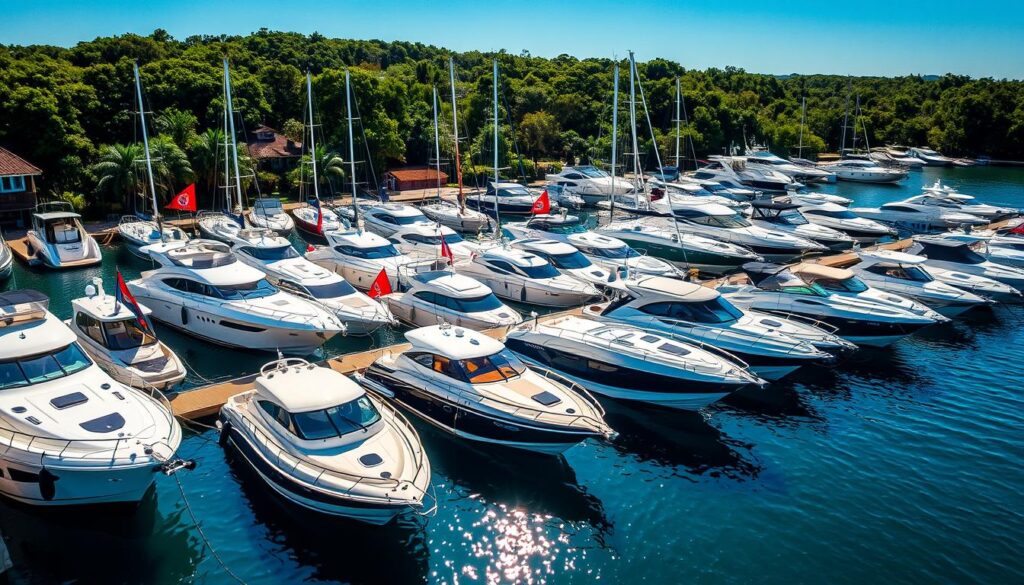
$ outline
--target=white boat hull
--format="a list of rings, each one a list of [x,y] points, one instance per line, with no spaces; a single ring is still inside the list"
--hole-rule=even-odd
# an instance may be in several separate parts
[[[5,452],[1,464],[4,468],[0,483],[0,493],[25,504],[41,506],[117,504],[140,502],[155,480],[154,463],[149,462],[132,465],[105,465],[74,467],[64,467],[54,458],[46,457],[45,471],[39,463],[39,454],[19,453],[12,449]],[[35,460],[31,463],[20,459],[19,454]],[[18,481],[11,477],[28,480],[35,476],[35,481]],[[47,474],[55,478],[52,482],[46,480]]]

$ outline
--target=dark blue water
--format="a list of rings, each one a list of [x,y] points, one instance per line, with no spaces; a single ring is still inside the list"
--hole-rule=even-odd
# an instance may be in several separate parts
[[[1024,534],[1024,410],[1018,365],[1024,363],[1024,311],[1003,307],[967,315],[955,323],[925,331],[886,350],[862,350],[838,367],[805,369],[781,383],[734,398],[698,415],[608,405],[608,420],[621,434],[611,445],[593,442],[570,450],[562,461],[469,446],[418,424],[431,460],[440,506],[435,517],[408,517],[380,529],[311,515],[283,505],[217,445],[213,431],[189,436],[180,452],[199,461],[197,470],[179,475],[184,500],[174,478],[159,477],[153,494],[134,513],[37,511],[0,502],[0,526],[15,562],[13,583],[229,583],[234,581],[205,545],[186,508],[186,500],[225,566],[248,583],[595,583],[759,582],[764,583],[1024,583],[1024,559],[1019,550]],[[974,168],[916,173],[900,188],[842,184],[827,188],[871,205],[911,195],[938,174],[985,201],[1024,207],[1024,170]],[[252,371],[268,357],[218,349],[166,332],[162,335],[197,370],[188,383]],[[67,315],[67,299],[78,295],[93,272],[39,273],[18,268],[17,285],[36,287],[52,295],[56,312]],[[129,276],[146,266],[111,248],[101,272],[109,277],[116,261]],[[329,344],[329,354],[390,342],[383,337],[372,341],[338,340]]]

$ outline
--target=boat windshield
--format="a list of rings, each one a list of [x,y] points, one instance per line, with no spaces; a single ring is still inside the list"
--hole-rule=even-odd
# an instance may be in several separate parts
[[[489,356],[465,359],[458,362],[465,373],[468,381],[472,384],[480,384],[506,381],[522,375],[527,369],[524,363],[507,349]]]
[[[76,342],[52,352],[23,357],[13,360],[0,362],[0,390],[28,386],[67,376],[88,368],[92,363]]]
[[[422,300],[427,303],[450,309],[462,313],[472,313],[488,311],[499,309],[503,307],[502,303],[492,292],[482,296],[462,298],[452,297],[430,291],[419,291],[414,293],[415,297]]]
[[[561,269],[580,269],[592,266],[592,263],[583,254],[578,251],[574,251],[570,253],[545,255],[549,262],[554,266]]]
[[[326,284],[308,285],[304,287],[310,296],[316,299],[331,299],[343,297],[350,295],[356,292],[350,283],[343,279],[339,279],[338,281]]]
[[[602,248],[596,247],[586,248],[586,252],[594,256],[612,259],[624,259],[628,258],[639,257],[641,254],[626,244],[622,246],[611,248]]]
[[[265,248],[250,246],[241,247],[238,251],[258,260],[269,261],[274,261],[297,258],[300,256],[291,244],[285,246]]]
[[[215,286],[207,284],[206,287],[213,294],[209,296],[218,296],[226,300],[247,300],[261,298],[273,295],[279,291],[265,279],[261,279],[256,281],[234,285],[225,285]]]
[[[503,187],[497,190],[497,196],[502,197],[515,197],[530,196],[530,192],[525,186],[515,186],[513,187]]]
[[[291,414],[298,436],[307,440],[320,440],[343,436],[359,430],[363,430],[380,420],[381,414],[368,396],[364,395],[352,401],[336,406],[322,410]]]
[[[392,244],[388,243],[380,246],[366,248],[362,248],[346,245],[338,245],[333,248],[341,254],[358,258],[371,260],[388,258],[400,256],[399,252]]]
[[[539,222],[533,225],[528,225],[528,227],[555,234],[569,234],[584,233],[588,231],[587,227],[581,222],[567,222],[559,223]]]
[[[549,263],[545,262],[544,264],[533,266],[518,266],[518,268],[530,278],[537,279],[555,278],[560,275],[557,269]]]
[[[410,225],[430,222],[423,214],[411,214],[409,215],[391,215],[387,216],[394,220],[398,225]]]
[[[827,297],[828,293],[820,286],[814,283],[809,283],[798,277],[788,270],[784,270],[767,278],[757,284],[757,287],[763,290],[782,292],[788,294],[792,294],[809,295],[823,297]]]
[[[283,206],[279,200],[271,199],[260,199],[255,202],[253,210],[261,214],[272,215],[283,213]]]
[[[730,216],[720,215],[703,215],[692,217],[684,217],[682,218],[694,223],[714,227],[729,229],[734,229],[752,226],[750,222],[738,214]]]
[[[441,245],[442,235],[407,234],[402,237],[407,241],[415,243],[420,243],[428,245]],[[465,241],[458,233],[450,233],[448,234],[444,234],[444,239],[447,244],[455,244]]]
[[[778,215],[782,223],[794,226],[805,225],[809,223],[803,215],[796,209],[784,210]]]
[[[869,286],[856,276],[852,276],[845,279],[822,279],[816,280],[814,284],[828,290],[835,291],[855,293],[860,293],[868,290]]]
[[[602,178],[608,176],[607,174],[593,166],[582,166],[580,167],[576,167],[576,170],[585,176],[591,178]]]
[[[868,271],[887,276],[892,278],[917,282],[930,282],[934,280],[932,276],[924,269],[918,266],[886,266],[877,265],[867,268]]]
[[[107,347],[112,350],[126,350],[151,345],[157,341],[153,335],[140,327],[136,319],[127,319],[122,321],[106,322],[102,324]]]
[[[839,219],[855,219],[859,216],[848,210],[828,210],[813,209],[804,211],[806,214],[817,215]]]
[[[740,310],[720,296],[703,302],[660,302],[647,305],[639,309],[647,314],[690,322],[708,324],[721,324],[733,322],[740,318],[743,314]]]

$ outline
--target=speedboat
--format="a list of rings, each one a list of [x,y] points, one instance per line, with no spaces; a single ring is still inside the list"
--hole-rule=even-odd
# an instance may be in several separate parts
[[[500,215],[530,215],[533,211],[534,203],[539,195],[533,193],[526,187],[517,183],[503,182],[490,182],[485,193],[468,196],[465,204],[472,209],[491,216],[495,216],[495,207]],[[551,209],[557,208],[557,204],[552,202]]]
[[[401,280],[401,292],[394,292],[383,297],[393,315],[401,321],[415,327],[434,325],[443,322],[476,330],[482,330],[516,325],[522,321],[522,316],[499,300],[489,288],[472,278],[445,270],[415,273]]]
[[[788,267],[775,264],[752,263],[743,267],[752,284],[724,285],[718,289],[732,303],[745,308],[783,315],[795,315],[834,327],[842,338],[858,345],[885,346],[925,326],[934,324],[936,320],[906,311],[898,307],[826,290],[793,273]]]
[[[375,361],[360,379],[361,383],[372,390],[388,396],[426,421],[462,439],[556,455],[589,438],[607,439],[615,435],[603,418],[604,412],[599,404],[586,390],[564,377],[550,371],[529,367],[500,342],[482,333],[447,325],[418,328],[405,334],[412,347],[396,355],[390,353]]]
[[[835,204],[844,207],[848,207],[852,202],[852,200],[838,195],[816,192],[791,192],[775,200],[787,201],[801,206],[810,205],[812,206],[827,203]]]
[[[926,305],[945,317],[955,317],[972,308],[992,304],[991,300],[968,291],[936,280],[925,263],[926,257],[890,250],[859,251],[860,262],[850,269],[862,280],[873,288],[897,294],[917,301]]]
[[[81,216],[66,202],[39,203],[32,217],[32,228],[26,233],[28,255],[49,268],[57,269],[83,267],[98,264],[103,260],[98,243],[88,234],[81,222]]]
[[[597,234],[613,237],[640,251],[664,260],[684,269],[695,269],[717,274],[734,270],[745,263],[760,258],[757,254],[745,247],[679,230],[667,220],[652,218],[643,218],[631,220],[617,220],[597,229]]]
[[[882,166],[871,160],[857,159],[844,159],[834,163],[828,163],[819,167],[834,173],[838,180],[867,183],[895,183],[906,179],[908,172],[899,168]]]
[[[117,228],[120,237],[132,253],[142,256],[141,248],[145,246],[163,241],[187,241],[190,237],[181,229],[173,225],[165,224],[159,224],[155,221],[143,219],[134,215],[122,216]]]
[[[400,252],[389,240],[364,229],[326,232],[327,246],[319,246],[305,253],[305,257],[312,262],[337,273],[358,289],[369,290],[373,285],[381,271],[385,271],[392,290],[398,290],[399,286],[398,274],[400,269],[414,269],[431,270],[437,267],[438,259]]]
[[[400,203],[382,203],[363,210],[362,217],[366,228],[373,232],[386,238],[403,228],[420,226],[435,227],[437,223],[429,219],[416,207]]]
[[[886,203],[874,208],[850,208],[851,212],[862,217],[886,223],[915,232],[926,232],[945,231],[951,228],[967,226],[980,227],[989,225],[989,221],[977,216],[961,212],[904,200]]]
[[[424,506],[431,478],[430,464],[418,434],[408,420],[382,399],[368,392],[346,376],[329,368],[316,366],[300,359],[291,358],[278,360],[265,365],[254,382],[254,389],[231,396],[220,411],[218,422],[222,442],[234,445],[243,458],[272,490],[288,501],[308,510],[357,520],[375,525],[383,525],[405,511],[420,511]]]
[[[821,264],[804,262],[791,267],[792,272],[809,285],[816,285],[833,295],[893,306],[909,313],[930,319],[938,323],[948,322],[948,319],[924,304],[900,295],[874,288],[860,278],[852,270],[826,266]]]
[[[396,323],[386,306],[358,291],[340,275],[314,263],[300,255],[294,248],[289,240],[276,234],[273,230],[251,228],[239,232],[231,249],[242,262],[265,273],[270,283],[284,291],[319,305],[334,314],[343,325],[346,333],[354,335],[367,335],[384,326]]]
[[[346,222],[337,214],[327,209],[317,200],[313,199],[292,211],[295,227],[301,231],[316,236],[322,236],[326,233],[346,229]]]
[[[952,165],[952,159],[946,157],[934,150],[923,147],[916,147],[907,149],[907,154],[920,160],[927,166],[948,166]]]
[[[566,241],[577,249],[593,263],[619,275],[624,278],[636,276],[662,276],[680,279],[684,274],[679,268],[662,259],[642,254],[617,238],[599,233],[588,232],[566,235]]]
[[[883,165],[887,165],[901,167],[913,171],[920,171],[925,164],[922,160],[907,155],[905,151],[897,150],[890,147],[886,148],[872,148],[868,155],[871,160]]]
[[[754,168],[763,167],[787,176],[800,183],[821,182],[834,183],[836,179],[835,174],[825,169],[796,164],[777,156],[765,150],[748,151],[745,158],[748,168]]]
[[[611,289],[622,289],[622,283],[617,272],[608,270],[595,264],[571,244],[560,241],[538,238],[523,238],[512,242],[511,246],[539,256],[545,260],[565,275],[571,276],[584,283],[590,284],[599,290],[606,293]]]
[[[468,260],[456,262],[453,266],[457,273],[472,277],[487,286],[500,298],[549,307],[571,307],[581,305],[602,295],[594,286],[562,273],[550,263],[536,254],[509,247],[493,247],[485,250]]]
[[[841,205],[829,202],[813,203],[801,200],[799,210],[810,223],[830,228],[848,234],[857,242],[863,244],[872,244],[884,237],[892,236],[897,233],[894,229],[874,220],[861,217],[849,209]]]
[[[123,303],[118,302],[114,296],[106,295],[102,286],[102,279],[94,278],[92,284],[86,286],[86,296],[72,300],[72,318],[67,322],[77,336],[82,348],[104,371],[120,383],[144,390],[155,389],[162,391],[173,386],[185,378],[186,370],[178,356],[165,344],[157,339],[151,328],[140,325],[139,317]],[[149,316],[153,311],[140,304],[143,315]]]
[[[972,248],[973,241],[956,237],[944,237],[944,235],[914,237],[914,244],[906,251],[927,257],[926,266],[959,272],[987,278],[1000,282],[1020,291],[1024,291],[1024,269],[993,262]]]
[[[850,235],[835,229],[809,222],[800,211],[798,204],[775,201],[758,201],[751,202],[753,210],[751,220],[754,225],[768,229],[790,233],[796,236],[816,242],[827,247],[833,251],[843,251],[853,247],[854,241]]]
[[[229,244],[239,231],[246,228],[245,217],[241,214],[212,211],[201,211],[196,218],[196,224],[201,238]]]
[[[694,344],[713,347],[725,352],[734,361],[748,366],[755,375],[768,380],[780,379],[804,365],[830,362],[834,357],[823,348],[843,352],[851,346],[829,332],[802,321],[742,310],[734,305],[714,289],[685,281],[656,277],[648,277],[625,283],[628,291],[606,305],[591,305],[584,308],[583,314],[597,319],[630,325],[647,330],[669,334]]]
[[[593,392],[616,399],[686,410],[698,410],[744,388],[765,383],[738,363],[709,347],[699,347],[674,338],[627,325],[566,316],[542,323],[530,322],[510,331],[505,342],[506,347],[528,362],[552,369]]]
[[[132,295],[151,309],[153,318],[184,333],[216,344],[249,350],[276,351],[298,354],[310,354],[345,328],[336,317],[321,306],[282,291],[267,281],[264,273],[239,261],[224,243],[201,239],[185,243],[162,243],[148,246],[148,254],[160,265],[156,269],[143,272],[140,278],[126,283]]]
[[[749,187],[763,192],[782,193],[792,190],[797,190],[804,185],[783,174],[761,165],[748,165],[745,157],[717,156],[709,157],[710,163],[696,170],[693,176],[697,178],[716,181],[727,187]]]
[[[826,246],[782,230],[768,229],[754,225],[751,221],[727,208],[716,204],[700,204],[696,205],[674,205],[673,209],[679,230],[745,247],[768,261],[777,262],[786,262],[812,254],[819,254],[829,249]]]
[[[489,242],[480,243],[467,241],[458,233],[446,226],[431,223],[429,224],[417,224],[401,227],[390,234],[387,239],[394,244],[399,251],[406,254],[417,254],[426,257],[440,258],[442,251],[442,239],[455,260],[470,257]]]
[[[249,222],[253,227],[270,229],[283,236],[288,236],[294,229],[295,225],[293,219],[284,209],[280,199],[264,197],[256,199],[248,217]]]
[[[942,185],[939,179],[931,186],[925,187],[921,195],[909,198],[906,202],[929,205],[970,214],[986,219],[992,222],[1020,215],[1020,209],[995,206],[977,202],[973,196],[960,193],[948,186]]]
[[[48,297],[34,290],[26,289],[0,293],[0,362],[3,374],[0,384],[0,443],[3,447],[0,459],[0,493],[21,503],[36,506],[120,504],[138,504],[152,485],[159,469],[170,473],[170,463],[182,439],[181,429],[170,410],[155,397],[117,382],[96,365],[82,348],[73,330],[48,311]]]
[[[546,175],[545,180],[560,186],[582,198],[586,205],[595,206],[601,201],[607,200],[611,195],[623,195],[632,193],[636,188],[633,184],[621,177],[614,179],[606,172],[590,165],[564,167],[559,173]]]
[[[462,208],[457,204],[444,200],[419,206],[420,211],[428,218],[433,221],[461,233],[479,233],[489,230],[491,220],[487,214],[467,208]]]
[[[13,272],[13,255],[9,246],[6,240],[0,232],[0,281],[5,281],[10,278]]]
[[[566,241],[568,236],[574,234],[581,234],[589,232],[586,222],[580,217],[576,215],[570,215],[564,211],[558,214],[541,214],[532,216],[524,221],[512,222],[507,222],[502,225],[502,229],[513,239],[526,238],[542,238]]]

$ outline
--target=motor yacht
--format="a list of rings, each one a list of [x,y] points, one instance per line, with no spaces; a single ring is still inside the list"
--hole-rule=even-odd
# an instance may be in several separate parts
[[[0,293],[0,439],[0,493],[21,503],[36,506],[121,504],[135,504],[142,500],[158,476],[155,470],[167,470],[182,438],[181,428],[164,403],[150,395],[119,383],[103,371],[82,348],[73,330],[48,311],[48,298],[35,290],[25,289]]]
[[[384,305],[358,291],[340,275],[308,260],[296,251],[289,240],[266,228],[258,229],[252,228],[240,231],[231,249],[242,262],[263,272],[272,284],[284,291],[319,305],[334,314],[344,326],[345,333],[353,335],[367,335],[384,326],[395,324],[395,320]]]
[[[511,246],[539,256],[556,268],[561,273],[575,278],[581,282],[589,284],[606,294],[611,290],[622,289],[622,282],[617,272],[608,270],[594,263],[571,244],[561,241],[538,238],[523,238],[512,242]]]
[[[6,240],[0,232],[0,282],[8,280],[11,276],[13,272],[13,255],[9,246]]]
[[[905,151],[894,150],[891,148],[872,148],[868,155],[871,160],[883,165],[901,167],[911,171],[920,171],[925,165],[924,161],[915,157],[908,156]]]
[[[832,292],[808,282],[785,266],[774,264],[752,263],[744,266],[744,271],[750,280],[750,284],[726,284],[717,289],[732,303],[741,307],[781,315],[794,315],[833,326],[842,338],[858,345],[883,347],[925,326],[936,323],[934,319],[923,317],[894,306]]]
[[[598,234],[615,238],[638,250],[687,270],[692,269],[718,274],[734,270],[746,262],[759,259],[759,255],[745,247],[679,230],[667,220],[656,218],[643,218],[631,220],[618,220],[596,229]]]
[[[347,229],[347,223],[341,216],[326,208],[320,203],[314,199],[292,211],[295,227],[301,231],[314,236],[323,236],[327,233]]]
[[[52,269],[76,268],[98,264],[103,260],[98,243],[85,229],[81,222],[81,216],[74,212],[69,202],[39,203],[32,217],[32,227],[26,233],[28,256]]]
[[[119,236],[131,253],[147,258],[140,249],[146,246],[163,241],[171,242],[186,241],[190,238],[181,228],[167,224],[159,224],[155,221],[143,219],[137,216],[130,215],[121,218],[117,227]]]
[[[987,257],[994,262],[1019,268],[1024,268],[1024,237],[1016,235],[994,235],[984,241]]]
[[[897,294],[920,302],[946,317],[953,318],[972,308],[989,305],[992,301],[982,296],[937,280],[925,265],[926,257],[890,250],[859,251],[860,262],[850,268],[858,277],[873,288]]]
[[[448,270],[438,270],[417,273],[401,278],[401,292],[394,292],[383,297],[393,315],[401,321],[414,327],[430,326],[443,322],[475,330],[514,326],[522,321],[522,316],[499,300],[490,289],[474,279]]]
[[[441,263],[437,258],[401,252],[388,240],[374,233],[363,230],[328,231],[325,236],[329,245],[313,247],[314,249],[306,252],[305,257],[313,263],[339,274],[348,282],[360,290],[369,290],[383,269],[386,273],[392,290],[399,290],[399,269],[424,271],[436,269]]]
[[[826,246],[788,232],[774,229],[768,229],[755,225],[751,221],[729,209],[715,204],[700,204],[698,205],[675,205],[673,209],[680,231],[694,234],[742,246],[771,262],[786,262],[813,254],[819,254],[827,250]]]
[[[611,323],[570,316],[539,323],[531,321],[509,332],[505,345],[529,363],[550,368],[595,393],[617,399],[685,410],[701,409],[741,389],[766,383],[743,366],[719,352],[621,323]]]
[[[890,167],[882,166],[871,160],[857,159],[844,159],[836,162],[824,164],[820,167],[834,173],[838,180],[865,183],[895,183],[906,179],[907,175],[906,171],[897,167]]]
[[[128,282],[128,287],[133,296],[152,310],[154,319],[190,335],[216,344],[249,350],[276,351],[297,354],[310,354],[344,329],[342,323],[332,314],[320,306],[280,290],[270,283],[262,272],[239,261],[225,244],[209,240],[194,240],[187,243],[162,243],[149,246],[149,255],[160,267],[142,273],[141,278]]]
[[[178,356],[165,344],[157,339],[151,328],[140,325],[138,316],[125,304],[117,302],[115,296],[105,294],[101,278],[94,278],[92,284],[85,287],[85,296],[72,300],[72,317],[67,323],[77,336],[81,346],[100,368],[120,383],[144,390],[155,388],[162,391],[182,381],[186,375],[186,370]],[[151,315],[152,311],[143,305],[139,305],[145,317]]]
[[[927,166],[952,166],[952,159],[946,157],[934,150],[923,147],[908,148],[906,154],[921,160]]]
[[[728,197],[711,193],[699,185],[690,183],[667,183],[654,179],[648,183],[654,192],[662,192],[663,196],[652,201],[650,214],[667,217],[671,215],[671,207],[680,204],[691,204],[714,203],[727,207],[739,214],[749,217],[751,210],[751,202],[744,200],[738,200]]]
[[[875,220],[862,217],[845,207],[837,204],[828,202],[820,203],[812,203],[801,200],[799,210],[810,223],[830,228],[848,234],[857,242],[863,244],[873,244],[883,238],[896,235],[896,230]]]
[[[909,313],[930,319],[938,323],[948,322],[950,320],[926,305],[904,296],[874,288],[860,278],[851,270],[827,266],[816,263],[800,263],[790,268],[795,275],[810,285],[816,285],[832,294],[847,298],[870,301],[885,305],[891,305]]]
[[[828,170],[821,168],[796,164],[777,156],[766,150],[747,151],[747,156],[744,157],[748,168],[757,168],[762,167],[787,176],[796,181],[802,183],[820,182],[831,183],[836,182],[836,175]]]
[[[925,265],[933,267],[985,277],[1002,283],[1024,292],[1024,268],[1019,268],[995,262],[972,248],[976,243],[983,240],[952,234],[937,234],[939,235],[914,237],[915,243],[906,251],[924,256],[928,259]]]
[[[586,222],[580,216],[568,214],[564,210],[558,214],[541,214],[532,216],[524,221],[510,222],[503,223],[502,229],[510,239],[530,238],[542,238],[566,241],[569,235],[588,233],[589,229]]]
[[[289,236],[295,228],[294,220],[284,209],[280,199],[266,197],[256,199],[248,216],[249,224],[254,227],[270,229],[282,236]]]
[[[375,525],[386,524],[405,511],[421,511],[428,500],[431,474],[430,464],[418,434],[408,420],[382,399],[368,392],[343,374],[299,359],[291,358],[265,364],[255,381],[253,389],[232,396],[220,410],[218,422],[222,442],[233,445],[245,461],[272,490],[291,503],[316,512],[353,519]]]
[[[565,241],[575,247],[594,264],[618,275],[622,278],[629,278],[641,276],[661,276],[673,278],[683,278],[684,272],[672,264],[659,258],[642,254],[617,238],[599,233],[587,232],[567,235]]]
[[[924,188],[922,194],[906,199],[906,203],[935,206],[942,209],[970,214],[993,222],[1018,216],[1021,210],[1015,208],[1003,207],[976,202],[973,196],[959,193],[947,186],[943,186],[938,179],[932,186]]]
[[[613,179],[608,173],[592,165],[564,167],[559,173],[546,175],[545,180],[563,187],[568,191],[581,197],[586,205],[595,206],[601,201],[607,200],[610,195],[623,195],[632,193],[636,188],[633,184],[621,177]]]
[[[199,232],[200,238],[229,244],[239,231],[247,227],[245,217],[241,214],[212,211],[200,211],[196,218],[196,225]]]
[[[438,224],[428,218],[415,206],[399,203],[382,203],[363,210],[362,216],[366,229],[387,238],[402,228],[420,226],[433,227]]]
[[[709,164],[698,169],[693,176],[697,178],[716,181],[727,187],[748,187],[762,192],[781,193],[802,188],[802,184],[783,174],[761,165],[748,165],[745,157],[717,156],[711,156]]]
[[[559,454],[589,438],[606,439],[615,435],[603,418],[604,412],[599,403],[577,384],[553,372],[527,366],[500,342],[484,334],[463,328],[440,325],[416,329],[405,334],[412,347],[398,354],[388,354],[374,362],[359,380],[368,388],[388,396],[426,421],[462,439],[550,454]]]
[[[487,286],[500,298],[549,307],[574,307],[600,297],[601,293],[593,286],[561,272],[546,260],[536,254],[509,247],[495,247],[483,251],[469,260],[457,261],[453,267],[457,273],[472,277]]]
[[[945,231],[951,228],[967,226],[978,227],[987,226],[990,222],[977,216],[932,205],[926,205],[905,200],[894,202],[884,203],[880,207],[870,208],[850,208],[851,212],[862,217],[882,222],[917,233],[924,233],[940,231]]]
[[[416,254],[440,259],[442,254],[442,239],[455,260],[468,258],[485,247],[497,244],[492,240],[479,240],[471,242],[466,240],[459,234],[446,226],[431,223],[429,224],[418,224],[401,227],[390,234],[387,238],[401,252],[407,254]]]
[[[758,201],[752,202],[753,212],[751,218],[751,224],[767,229],[780,231],[792,234],[798,237],[810,240],[822,245],[833,251],[842,251],[852,248],[854,244],[854,239],[844,232],[821,225],[809,222],[799,210],[800,206],[794,203],[775,201]]]
[[[584,308],[584,316],[625,324],[647,330],[669,334],[702,347],[706,345],[726,352],[733,361],[747,365],[754,374],[767,380],[778,380],[804,365],[828,363],[834,356],[825,350],[842,351],[849,349],[850,345],[829,332],[801,320],[783,318],[738,308],[714,289],[685,281],[656,277],[648,277],[625,283],[628,291],[606,305],[591,305]]]
[[[531,215],[534,204],[539,195],[531,192],[528,188],[517,183],[503,182],[490,182],[485,193],[467,196],[466,203],[468,207],[493,217],[496,211],[502,215]],[[551,202],[552,211],[557,208],[557,203]]]
[[[419,206],[420,211],[428,218],[433,221],[461,233],[481,233],[489,230],[491,221],[489,216],[481,212],[464,207],[460,208],[458,204],[444,200]]]
[[[713,195],[727,198],[739,202],[748,202],[756,198],[759,192],[756,190],[739,185],[727,186],[715,180],[700,178],[690,175],[680,175],[675,181],[680,184],[694,184],[706,190]]]

